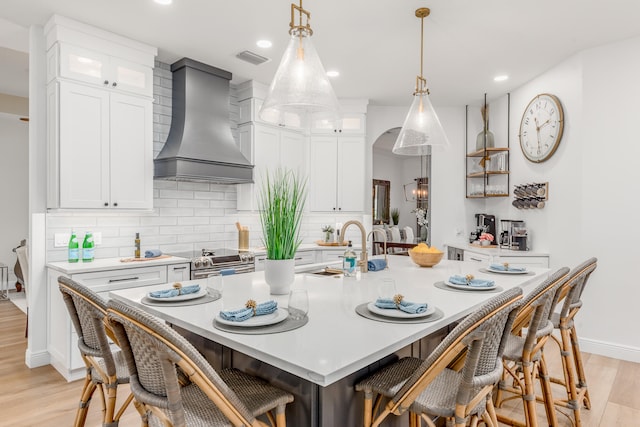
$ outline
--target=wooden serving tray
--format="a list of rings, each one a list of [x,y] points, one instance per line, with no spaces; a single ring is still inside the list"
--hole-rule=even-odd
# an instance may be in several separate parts
[[[139,262],[156,260],[161,259],[171,258],[171,255],[159,255],[161,256],[150,258],[143,258],[145,257],[137,258],[124,258],[120,259],[120,262]]]
[[[340,242],[326,242],[319,240],[315,242],[317,243],[316,244],[320,246],[347,246],[347,244],[346,242],[341,244]]]
[[[472,248],[487,249],[493,249],[498,248],[498,245],[489,245],[485,246],[479,245],[470,244],[468,245]]]

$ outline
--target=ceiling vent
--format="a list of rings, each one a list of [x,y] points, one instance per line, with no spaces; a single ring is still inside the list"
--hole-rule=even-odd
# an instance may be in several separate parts
[[[255,65],[259,65],[264,63],[270,61],[270,58],[265,57],[250,51],[246,50],[239,53],[235,56],[240,59]]]

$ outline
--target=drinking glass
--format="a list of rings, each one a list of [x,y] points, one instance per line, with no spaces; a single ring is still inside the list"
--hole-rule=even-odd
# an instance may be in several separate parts
[[[218,274],[212,274],[207,277],[207,288],[210,295],[217,299],[218,299],[222,296],[223,288],[223,276]]]
[[[307,290],[301,289],[294,289],[290,291],[288,304],[289,314],[294,320],[300,320],[304,318],[307,314],[309,309],[309,305],[308,296]]]
[[[378,298],[391,299],[397,294],[395,280],[391,278],[383,278],[379,284],[378,289]]]

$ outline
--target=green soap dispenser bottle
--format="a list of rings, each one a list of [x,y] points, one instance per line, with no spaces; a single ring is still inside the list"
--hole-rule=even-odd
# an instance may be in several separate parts
[[[356,263],[357,258],[356,254],[353,249],[351,240],[350,242],[349,240],[348,245],[343,257],[343,273],[345,277],[352,277],[356,276],[356,267],[357,261]]]
[[[79,245],[76,233],[72,230],[68,245],[68,263],[77,263],[79,260]]]
[[[83,243],[83,249],[82,262],[92,262],[94,259],[94,240],[93,236],[91,232],[86,232]]]

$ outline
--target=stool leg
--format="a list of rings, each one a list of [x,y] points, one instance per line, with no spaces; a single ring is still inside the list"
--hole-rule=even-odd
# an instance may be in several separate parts
[[[549,426],[557,426],[558,424],[553,396],[551,388],[551,383],[543,352],[539,364],[539,376],[543,397],[545,410]]]
[[[586,376],[584,370],[584,365],[582,359],[578,341],[578,336],[574,325],[572,325],[570,330],[571,344],[573,353],[573,357],[575,365],[578,381],[578,387],[585,390],[584,395],[584,404],[587,410],[591,408],[590,398],[587,386]]]

